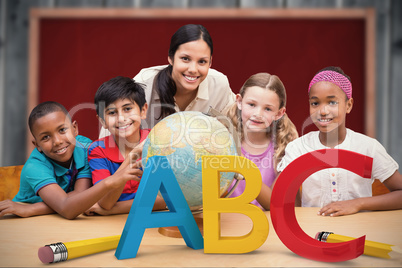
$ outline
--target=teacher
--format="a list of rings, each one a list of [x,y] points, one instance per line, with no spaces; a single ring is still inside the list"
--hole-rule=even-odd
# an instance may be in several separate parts
[[[142,126],[144,128],[151,128],[157,123],[165,117],[176,112],[183,111],[193,111],[208,112],[209,106],[221,112],[235,101],[235,95],[230,88],[228,79],[225,75],[211,68],[213,49],[213,42],[206,28],[201,25],[189,24],[183,26],[177,30],[171,38],[170,46],[168,54],[168,65],[158,66],[142,69],[134,78],[135,81],[146,85],[145,92],[148,105],[147,117]]]
[[[213,44],[212,39],[205,27],[201,25],[188,24],[181,27],[175,32],[171,38],[170,46],[168,54],[168,65],[156,66],[142,69],[134,78],[134,81],[145,85],[145,90],[146,100],[148,107],[146,119],[142,120],[141,127],[151,129],[161,120],[167,116],[176,112],[183,111],[197,111],[206,113],[211,107],[221,112],[229,108],[235,101],[235,95],[230,88],[228,78],[222,73],[210,68],[212,63]],[[111,134],[102,127],[99,138],[101,138]]]

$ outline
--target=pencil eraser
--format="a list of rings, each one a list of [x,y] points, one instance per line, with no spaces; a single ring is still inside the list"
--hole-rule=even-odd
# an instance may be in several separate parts
[[[44,263],[52,263],[54,260],[54,256],[53,252],[51,248],[47,246],[45,246],[38,249],[38,256],[40,260]]]
[[[315,237],[316,240],[320,240],[319,237],[321,233],[322,232],[317,232],[315,236]]]

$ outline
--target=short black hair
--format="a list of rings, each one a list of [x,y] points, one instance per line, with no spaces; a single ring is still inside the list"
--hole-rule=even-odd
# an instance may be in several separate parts
[[[104,111],[106,107],[117,100],[124,99],[128,99],[134,102],[142,109],[146,102],[145,95],[144,87],[142,84],[135,82],[132,78],[120,76],[117,76],[103,83],[98,89],[95,95],[94,100],[95,105],[97,114],[100,118],[104,119]]]
[[[69,119],[71,122],[71,117],[69,113],[65,107],[61,104],[57,102],[51,101],[47,101],[37,105],[31,112],[29,116],[28,122],[29,128],[32,134],[33,134],[33,126],[36,121],[44,116],[45,116],[51,113],[59,111],[63,112]]]

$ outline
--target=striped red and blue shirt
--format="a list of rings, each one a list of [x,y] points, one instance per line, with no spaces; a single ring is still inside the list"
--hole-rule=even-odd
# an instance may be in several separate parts
[[[123,162],[124,158],[121,153],[112,135],[94,141],[90,146],[88,152],[88,158],[89,164],[92,174],[92,180],[94,185],[104,179],[114,174]],[[140,182],[133,180],[129,180],[126,184],[118,201],[122,201],[134,199],[136,193]],[[140,142],[146,139],[150,130],[148,129],[140,129]]]

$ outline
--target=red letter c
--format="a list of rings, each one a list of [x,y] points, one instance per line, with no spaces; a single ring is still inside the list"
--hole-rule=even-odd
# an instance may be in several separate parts
[[[361,255],[364,251],[365,236],[347,242],[339,243],[324,243],[314,239],[306,234],[300,227],[296,219],[294,208],[297,191],[304,180],[317,171],[327,168],[342,168],[353,172],[365,178],[371,178],[372,163],[373,158],[349,151],[334,149],[325,149],[308,153],[301,156],[290,163],[283,171],[278,178],[275,184],[271,199],[270,211],[273,226],[280,240],[293,252],[303,257],[314,260],[326,262],[336,262],[345,261],[356,258]]]

